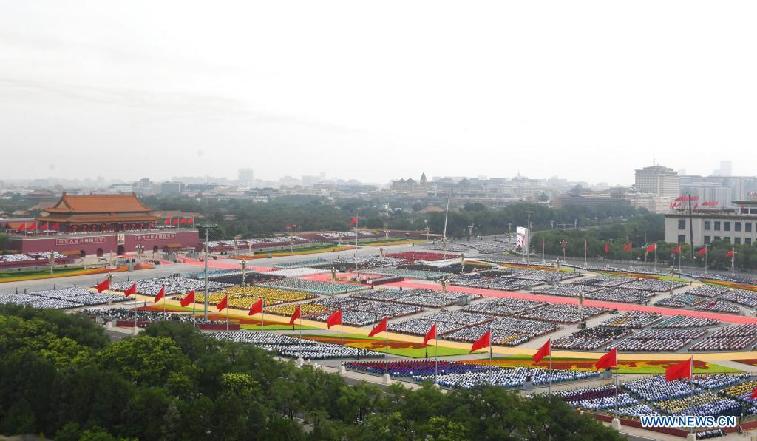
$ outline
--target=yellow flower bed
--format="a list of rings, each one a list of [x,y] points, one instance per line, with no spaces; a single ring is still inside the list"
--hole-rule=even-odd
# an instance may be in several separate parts
[[[279,315],[287,316],[291,316],[295,309],[295,305],[291,304],[285,304],[283,305],[278,305],[266,310],[267,313],[271,313]],[[301,304],[301,312],[303,316],[310,314],[318,314],[328,311],[325,307],[319,304]]]
[[[305,300],[317,297],[310,293],[295,291],[291,291],[265,287],[253,286],[241,287],[237,286],[224,289],[222,291],[209,294],[209,303],[216,304],[226,295],[228,295],[229,306],[233,308],[246,309],[259,298],[263,298],[265,306],[274,305]],[[197,293],[196,301],[200,303],[204,302],[204,293]]]

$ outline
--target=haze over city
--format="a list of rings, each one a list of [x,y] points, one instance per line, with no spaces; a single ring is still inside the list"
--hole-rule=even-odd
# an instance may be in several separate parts
[[[734,175],[755,175],[757,62],[751,55],[757,35],[753,22],[757,6],[752,2],[730,2],[714,8],[708,2],[636,2],[625,6],[606,2],[480,3],[462,8],[459,3],[427,2],[369,4],[354,2],[230,2],[219,5],[181,1],[81,2],[23,2],[3,0],[0,23],[0,147],[5,166],[3,178],[92,177],[132,180],[141,177],[205,176],[234,177],[239,167],[252,167],[261,179],[317,174],[380,183],[426,170],[435,176],[559,176],[574,180],[628,184],[634,181],[632,170],[656,162],[695,174],[709,174],[716,160],[732,160]]]

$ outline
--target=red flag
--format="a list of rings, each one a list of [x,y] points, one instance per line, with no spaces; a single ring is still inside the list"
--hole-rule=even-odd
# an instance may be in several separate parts
[[[604,247],[604,252],[605,254],[609,254],[610,249],[610,245],[609,242],[605,242]]]
[[[633,248],[633,246],[631,242],[626,242],[623,247],[623,251],[628,253],[632,252]]]
[[[159,301],[165,297],[165,289],[163,285],[160,290],[156,295],[154,299],[154,303],[158,303]]]
[[[693,357],[688,360],[678,363],[671,365],[667,367],[665,373],[665,377],[667,381],[671,381],[679,379],[690,379],[692,375],[693,361]]]
[[[170,216],[168,217],[164,220],[164,225],[171,225],[171,217]]]
[[[179,225],[180,219],[181,218],[176,218],[174,219],[173,219],[171,223],[175,225]]]
[[[728,251],[727,250],[726,256],[727,258],[731,258],[734,257],[735,253],[736,252],[732,249]]]
[[[252,304],[248,313],[248,315],[253,315],[257,313],[262,313],[263,311],[263,300],[264,299],[260,298],[256,302]]]
[[[185,296],[184,298],[180,300],[180,305],[184,307],[188,306],[189,305],[195,301],[195,294],[194,290],[190,290]]]
[[[129,295],[136,294],[137,290],[137,284],[135,283],[134,282],[131,286],[124,291],[124,294],[127,298]]]
[[[225,295],[223,299],[216,305],[217,310],[220,311],[221,311],[227,308],[228,304],[228,295]]]
[[[651,244],[647,245],[646,250],[647,253],[651,253],[656,251],[657,246],[656,243]]]
[[[357,225],[358,221],[358,217],[352,217],[351,220],[351,225]]]
[[[329,328],[336,325],[341,325],[342,323],[342,313],[341,309],[338,309],[330,315],[328,317],[326,321],[327,325],[327,328]]]
[[[704,255],[708,254],[708,250],[707,246],[704,246],[697,251],[697,255],[702,256],[706,256]]]
[[[429,340],[435,340],[436,338],[436,324],[434,323],[429,329],[426,333],[424,337],[424,345],[427,345]]]
[[[677,245],[672,248],[672,253],[677,255],[681,254],[682,248],[682,246],[681,245]]]
[[[301,316],[301,310],[300,305],[296,305],[295,310],[294,310],[292,315],[291,315],[289,324],[292,325],[294,324],[295,320],[299,319]]]
[[[551,356],[551,343],[549,339],[548,339],[540,349],[534,354],[533,359],[534,364],[536,364],[540,362],[544,357],[548,355]]]
[[[751,398],[753,399],[757,399],[757,387],[755,387],[751,393]]]
[[[109,289],[110,285],[110,280],[109,278],[105,278],[105,279],[96,285],[97,292],[100,293]]]
[[[595,364],[596,369],[601,369],[617,367],[617,349],[613,348],[607,353],[602,356],[598,360]]]
[[[488,330],[483,334],[475,341],[472,344],[470,352],[473,352],[480,349],[488,347],[491,345],[491,330]]]
[[[370,333],[368,333],[368,337],[372,337],[380,332],[382,332],[386,331],[386,327],[387,323],[390,320],[385,317],[375,326],[374,326]]]

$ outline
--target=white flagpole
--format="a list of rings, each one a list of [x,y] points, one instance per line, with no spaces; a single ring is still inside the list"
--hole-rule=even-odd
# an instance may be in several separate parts
[[[435,344],[435,351],[434,358],[435,356],[434,367],[434,383],[437,384],[438,370],[438,340],[435,334],[434,338]],[[436,326],[436,324],[433,325]]]
[[[551,380],[552,360],[551,346],[551,342],[548,338],[549,346],[549,365],[548,382],[548,393],[552,394],[551,393]]]

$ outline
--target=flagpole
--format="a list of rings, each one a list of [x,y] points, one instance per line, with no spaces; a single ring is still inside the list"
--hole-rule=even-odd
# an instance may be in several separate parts
[[[552,360],[551,347],[551,343],[550,341],[549,347],[550,351],[549,352],[549,365],[548,380],[548,393],[551,394],[551,380]]]
[[[657,269],[657,245],[655,242],[654,253],[654,270],[656,273]]]
[[[225,304],[226,314],[226,318],[227,324],[226,329],[228,332],[229,328],[229,313],[228,300],[226,306]]]
[[[265,305],[264,300],[261,296],[261,316],[260,320],[261,326],[261,331],[264,325],[264,307]]]
[[[679,251],[678,255],[679,265],[679,273],[681,273],[681,269],[682,253],[683,255],[682,249],[682,245],[679,245]]]
[[[492,348],[493,337],[492,333],[491,326],[489,326],[489,334],[490,332],[489,339],[489,360],[492,361],[493,359],[493,346]]]
[[[584,262],[586,268],[588,265],[587,261],[588,245],[586,238],[584,241]]]
[[[434,335],[435,347],[434,375],[434,384],[439,384],[437,383],[438,373],[438,339]]]
[[[731,271],[734,272],[735,272],[735,247],[732,247],[731,254],[731,261],[732,259],[731,266]]]
[[[707,274],[708,256],[708,251],[706,243],[705,246],[705,257],[704,261],[705,265],[705,274]]]

